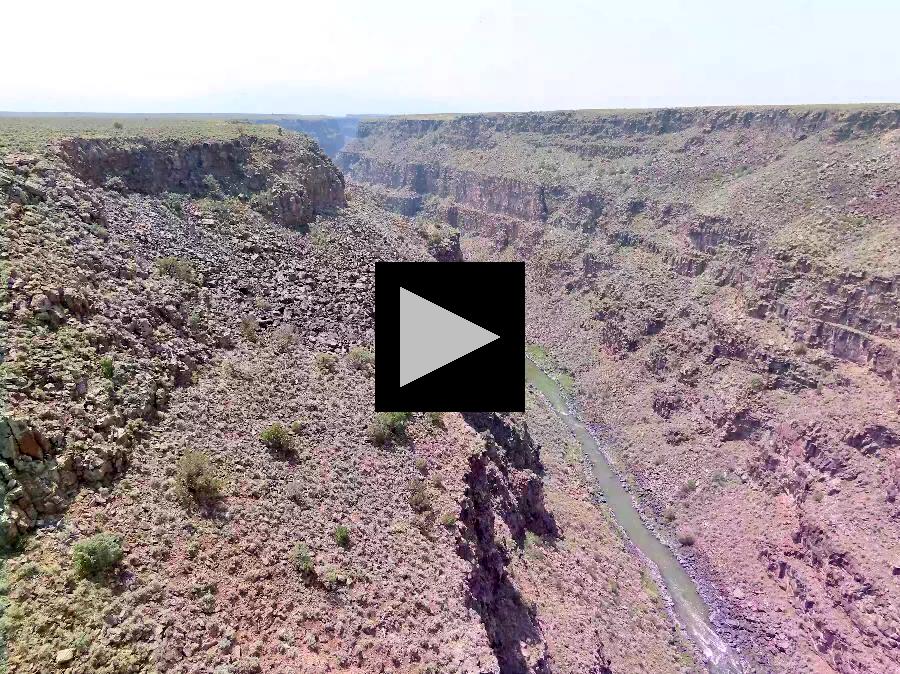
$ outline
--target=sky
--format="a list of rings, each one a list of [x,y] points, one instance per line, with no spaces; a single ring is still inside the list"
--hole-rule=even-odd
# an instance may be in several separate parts
[[[5,0],[2,10],[4,63],[0,80],[0,111],[205,112],[322,114],[458,112],[709,105],[900,102],[900,0],[757,0],[750,2],[695,0],[618,0],[614,2],[579,0],[421,0],[215,1]]]

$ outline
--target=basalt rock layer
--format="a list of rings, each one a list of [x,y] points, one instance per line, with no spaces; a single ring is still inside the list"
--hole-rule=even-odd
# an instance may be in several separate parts
[[[899,596],[896,563],[900,388],[900,109],[874,106],[854,108],[760,108],[494,114],[367,120],[337,161],[351,180],[371,186],[386,207],[398,205],[418,221],[459,228],[467,259],[524,259],[528,268],[527,314],[528,338],[541,346],[538,353],[574,378],[576,398],[588,421],[603,425],[616,440],[612,456],[644,508],[702,581],[720,628],[760,672],[900,672]]]
[[[256,209],[285,225],[309,224],[316,216],[345,205],[343,177],[316,145],[303,136],[291,135],[276,140],[244,135],[233,140],[192,142],[165,140],[124,143],[117,139],[65,139],[60,144],[60,154],[77,176],[91,184],[146,194],[159,194],[164,192],[185,193],[194,196],[239,196],[251,200]]]

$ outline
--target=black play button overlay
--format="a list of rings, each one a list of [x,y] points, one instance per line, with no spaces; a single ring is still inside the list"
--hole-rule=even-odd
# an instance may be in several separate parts
[[[524,411],[524,317],[525,275],[524,262],[378,262],[375,267],[376,335],[376,410],[381,411],[497,411]]]

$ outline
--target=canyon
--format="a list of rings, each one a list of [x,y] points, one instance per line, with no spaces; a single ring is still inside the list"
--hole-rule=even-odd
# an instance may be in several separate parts
[[[898,284],[900,280],[900,110],[878,106],[851,108],[754,108],[489,114],[364,120],[337,162],[351,181],[370,185],[379,203],[407,216],[458,228],[466,260],[526,260],[528,272],[528,339],[546,349],[571,382],[579,412],[609,439],[611,458],[647,517],[697,577],[709,604],[718,608],[718,628],[745,653],[754,671],[899,671],[897,574],[898,394]]]
[[[658,569],[632,540],[600,486],[577,429],[589,430],[643,521],[695,584],[712,628],[746,672],[900,672],[898,509],[900,482],[900,108],[860,107],[716,108],[341,118],[0,119],[0,197],[4,331],[0,537],[7,548],[0,577],[2,664],[9,672],[449,672],[514,674],[723,671],[686,628]],[[576,427],[544,389],[529,386],[525,414],[406,414],[379,436],[373,404],[374,261],[525,260],[528,357],[557,384]],[[80,573],[77,550],[98,535],[114,536],[121,553],[103,573]],[[198,498],[197,475],[216,498]]]

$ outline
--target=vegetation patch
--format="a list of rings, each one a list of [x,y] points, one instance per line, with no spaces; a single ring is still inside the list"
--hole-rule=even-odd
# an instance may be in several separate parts
[[[316,353],[314,359],[315,365],[319,372],[323,374],[330,374],[336,372],[337,362],[337,358],[334,354],[328,353]]]
[[[317,576],[315,568],[314,559],[309,549],[306,545],[298,543],[295,547],[293,556],[294,560],[294,566],[306,585],[314,582]]]
[[[172,277],[184,282],[191,283],[195,283],[197,278],[196,272],[191,262],[174,256],[169,256],[158,259],[156,263],[157,269],[160,274]]]
[[[289,431],[279,423],[275,423],[265,429],[260,435],[260,439],[263,444],[271,450],[283,454],[290,453],[293,449],[293,440]]]
[[[432,499],[428,492],[426,484],[423,479],[417,478],[410,481],[408,485],[409,492],[408,501],[411,508],[415,513],[421,514],[432,510]]]
[[[123,552],[120,539],[116,536],[108,533],[100,533],[75,544],[72,557],[73,566],[77,574],[82,577],[94,576],[105,573],[120,563],[123,557]]]
[[[257,319],[251,315],[246,315],[241,318],[240,327],[240,333],[248,342],[255,343],[258,341],[258,335],[259,325]]]
[[[211,464],[209,457],[203,452],[188,450],[178,461],[176,468],[176,484],[182,500],[187,501],[192,499],[199,503],[207,504],[220,499],[224,488],[224,482],[217,474]]]
[[[374,373],[375,361],[375,357],[374,353],[362,347],[353,347],[347,355],[347,362],[350,367],[356,370],[370,373]]]
[[[336,543],[343,548],[348,548],[350,544],[350,533],[349,528],[343,525],[336,526],[334,533],[334,538]]]
[[[375,414],[375,418],[369,428],[368,434],[371,441],[378,446],[383,446],[396,441],[404,437],[406,432],[407,426],[411,417],[411,413],[405,412],[383,412]]]

